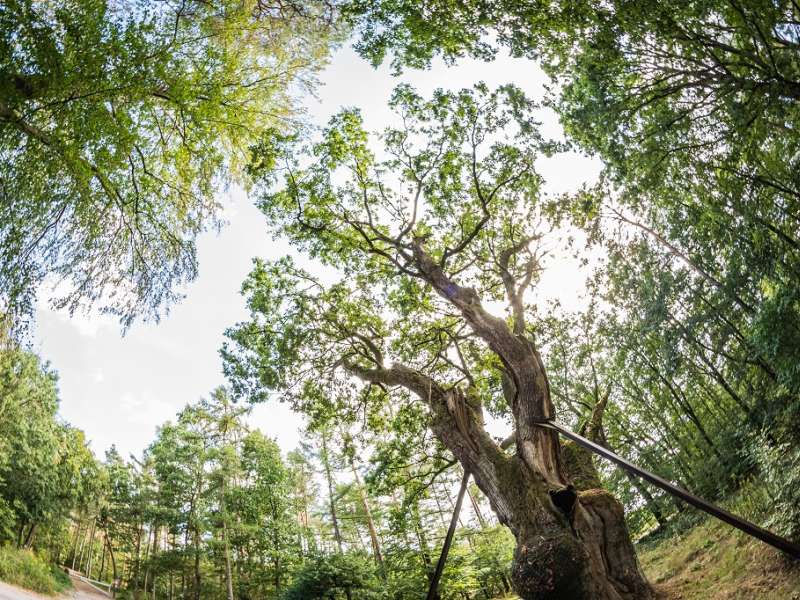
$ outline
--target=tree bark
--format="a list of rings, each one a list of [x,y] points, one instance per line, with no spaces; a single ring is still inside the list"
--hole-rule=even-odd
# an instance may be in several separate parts
[[[652,598],[652,591],[641,573],[625,522],[622,506],[607,492],[599,488],[576,490],[563,463],[557,434],[536,424],[555,416],[544,365],[521,320],[522,310],[513,310],[518,319],[512,331],[507,322],[488,313],[482,306],[475,290],[457,285],[422,248],[420,242],[414,242],[414,262],[423,279],[454,308],[503,363],[504,392],[513,417],[517,453],[509,457],[484,429],[481,403],[472,387],[442,386],[423,373],[401,365],[367,367],[346,360],[341,364],[352,374],[368,382],[390,386],[402,386],[418,396],[429,407],[433,433],[474,476],[476,484],[487,497],[500,522],[509,527],[517,540],[511,576],[514,587],[523,600],[567,598],[578,600],[640,600]],[[521,302],[518,292],[511,297],[512,305]]]
[[[228,600],[234,600],[233,581],[229,543],[227,532],[227,527],[226,518],[223,513],[222,533],[224,554],[225,554],[225,572],[227,596]]]
[[[80,520],[76,524],[75,536],[72,545],[72,568],[74,569],[75,562],[75,558],[77,554],[77,550],[81,526]]]
[[[194,595],[194,600],[200,600],[201,596],[201,581],[200,558],[200,531],[197,523],[195,521],[194,526],[193,542],[194,550],[194,587],[193,591]]]
[[[109,552],[109,556],[112,566],[113,582],[116,587],[117,577],[117,569],[115,557],[112,544],[106,531],[104,538]]]
[[[91,573],[94,551],[94,546],[96,530],[96,518],[93,522],[92,527],[89,545],[89,550],[87,559],[86,568],[85,572],[87,577],[91,578]]]
[[[386,575],[385,567],[381,550],[380,543],[370,507],[367,495],[361,480],[352,455],[350,458],[350,464],[357,490],[366,516],[374,558],[378,566],[381,577],[385,579]]]
[[[479,523],[481,529],[486,529],[486,522],[479,505],[477,500],[472,492],[468,486],[467,491],[474,512]]]
[[[32,547],[36,532],[38,523],[34,521],[31,524],[23,544],[23,548],[28,549]]]
[[[327,437],[327,433],[322,433],[322,460],[325,473],[329,496],[329,506],[334,532],[334,537],[339,553],[343,553],[342,539],[337,517],[334,498],[334,487],[332,474],[330,466],[330,460],[328,450]]]

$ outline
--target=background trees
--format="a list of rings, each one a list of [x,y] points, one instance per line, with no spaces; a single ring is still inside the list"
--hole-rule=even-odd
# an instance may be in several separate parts
[[[35,550],[41,560],[3,548],[0,563],[1,576],[17,581],[7,569],[39,569],[39,579],[19,581],[45,591],[55,590],[49,563],[70,567],[98,580],[118,583],[119,597],[208,598],[234,598],[346,598],[416,598],[423,594],[449,518],[458,474],[440,457],[429,457],[422,446],[412,446],[413,464],[375,446],[379,438],[352,437],[348,421],[328,422],[326,435],[309,434],[307,446],[284,456],[274,441],[244,425],[245,409],[220,388],[181,411],[173,422],[165,423],[142,456],[125,458],[113,446],[100,461],[88,449],[81,432],[57,420],[56,375],[33,354],[18,351],[2,353],[3,426],[0,432],[3,462],[0,469],[0,544]],[[442,598],[459,598],[479,592],[491,596],[508,590],[507,571],[513,546],[506,533],[490,517],[476,520],[474,509],[464,510],[452,562],[443,579]],[[399,426],[396,430],[374,429],[391,446],[396,434],[407,443],[414,429]],[[483,503],[479,491],[473,490],[475,507]],[[334,513],[339,533],[334,534]]]
[[[96,462],[85,445],[83,434],[56,419],[57,402],[55,374],[34,355],[24,351],[15,349],[0,352],[0,457],[0,527],[4,539],[11,541],[18,547],[30,548],[39,537],[44,537],[48,544],[57,544],[64,519],[74,507],[92,501],[99,482]]]

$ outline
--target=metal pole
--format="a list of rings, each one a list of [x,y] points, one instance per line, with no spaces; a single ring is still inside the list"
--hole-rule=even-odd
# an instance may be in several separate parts
[[[766,543],[796,559],[800,559],[800,546],[770,532],[698,497],[664,479],[633,464],[607,449],[571,431],[552,421],[536,422],[537,425],[557,431],[569,439],[589,450],[615,463],[624,469],[636,475],[658,487],[730,525]]]
[[[426,600],[433,600],[437,597],[438,586],[454,535],[460,511],[470,475],[469,471],[465,470],[451,520],[440,556],[432,579],[430,585]]]

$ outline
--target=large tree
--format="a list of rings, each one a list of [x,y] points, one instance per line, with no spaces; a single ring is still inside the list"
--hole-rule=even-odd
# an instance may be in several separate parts
[[[571,139],[605,161],[603,183],[572,200],[569,213],[609,258],[597,275],[598,294],[613,309],[603,339],[618,350],[615,370],[625,385],[617,391],[629,407],[627,416],[644,422],[670,414],[695,414],[670,426],[660,425],[658,434],[680,442],[683,470],[708,477],[686,477],[717,493],[735,480],[748,461],[719,460],[726,446],[763,456],[763,445],[784,442],[797,446],[800,343],[800,177],[800,6],[794,0],[692,0],[680,3],[579,0],[567,2],[449,2],[409,0],[351,1],[344,10],[360,31],[359,49],[376,63],[391,55],[396,67],[426,65],[438,54],[452,61],[465,53],[488,59],[501,47],[537,61],[554,81],[549,98]],[[699,451],[691,457],[679,422],[697,430],[703,446],[721,448],[710,465]],[[701,404],[726,406],[717,419],[694,408]],[[762,464],[762,473],[786,469]],[[677,413],[668,405],[683,404]],[[632,338],[639,347],[629,352]]]
[[[297,115],[293,99],[324,62],[335,29],[333,12],[327,3],[291,2],[271,6],[257,0],[204,2],[132,0],[110,3],[100,0],[74,0],[52,3],[35,0],[10,0],[0,12],[0,311],[24,316],[32,311],[36,290],[43,281],[62,282],[53,301],[71,310],[92,304],[113,312],[128,324],[136,315],[155,316],[180,294],[177,286],[196,276],[195,237],[220,219],[218,194],[223,184],[244,181],[241,168],[249,159],[248,147],[268,128],[286,128]]]
[[[530,3],[499,0],[477,3],[420,2],[416,0],[352,1],[343,9],[360,31],[359,50],[377,64],[390,52],[396,65],[426,66],[438,54],[451,61],[466,53],[490,59],[501,45],[516,55],[534,58],[554,80],[550,99],[571,139],[604,159],[609,183],[578,203],[596,233],[605,234],[613,222],[644,237],[655,250],[644,254],[638,242],[630,248],[610,247],[624,270],[625,254],[633,264],[640,263],[643,255],[684,282],[683,310],[672,305],[673,315],[687,322],[709,320],[708,327],[739,338],[736,348],[724,343],[726,354],[738,355],[742,348],[764,366],[770,378],[796,393],[800,386],[796,370],[800,311],[798,307],[800,184],[798,166],[800,158],[800,8],[793,0],[740,2],[724,0],[696,0],[680,3],[581,0],[561,3]],[[625,285],[630,290],[641,286],[641,277]],[[628,210],[608,205],[615,196]]]
[[[344,111],[334,118],[304,169],[293,156],[286,157],[286,186],[276,194],[265,193],[260,204],[277,231],[342,276],[338,283],[325,285],[287,259],[272,263],[258,262],[244,286],[252,319],[231,329],[223,355],[236,391],[259,401],[276,390],[310,413],[325,398],[356,411],[402,398],[414,398],[426,410],[428,428],[474,478],[500,520],[517,537],[512,574],[515,588],[523,598],[647,598],[651,593],[639,570],[619,503],[601,488],[577,489],[562,458],[558,436],[536,423],[556,416],[545,367],[537,347],[530,294],[542,267],[539,243],[547,228],[534,159],[555,148],[541,139],[532,116],[534,106],[513,86],[491,92],[483,86],[457,93],[437,92],[426,101],[406,86],[397,88],[391,101],[404,126],[383,132],[385,160],[375,158],[357,111]],[[507,414],[514,428],[514,455],[509,455],[483,428],[484,408]],[[271,162],[286,144],[280,139],[264,148],[265,161]],[[504,317],[492,313],[505,308]]]

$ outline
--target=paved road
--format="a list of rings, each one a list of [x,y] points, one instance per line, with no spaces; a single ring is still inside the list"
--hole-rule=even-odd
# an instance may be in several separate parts
[[[0,583],[0,600],[39,600],[47,597],[1,582]]]
[[[73,577],[72,582],[74,587],[74,591],[64,597],[67,598],[71,598],[75,600],[108,600],[109,596],[98,591],[88,584],[85,583],[78,580]]]
[[[0,600],[104,600],[108,600],[108,596],[96,591],[90,586],[73,578],[73,582],[74,590],[55,598],[43,595],[1,582],[0,583]]]

